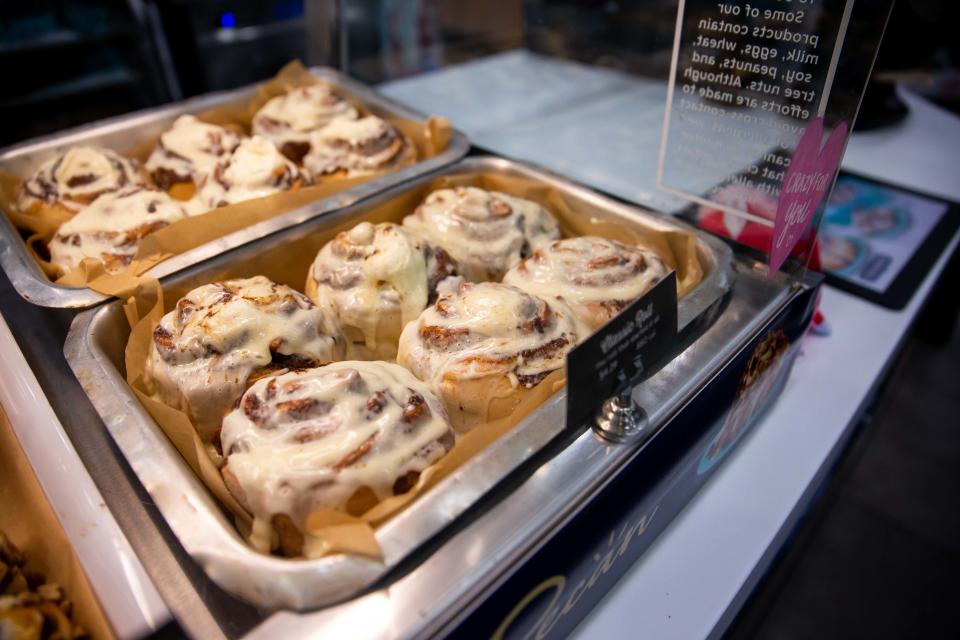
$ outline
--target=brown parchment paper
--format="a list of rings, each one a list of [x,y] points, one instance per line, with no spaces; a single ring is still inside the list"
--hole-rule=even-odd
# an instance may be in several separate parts
[[[434,117],[419,121],[379,114],[397,128],[407,140],[411,152],[387,169],[356,177],[332,176],[318,178],[314,185],[224,207],[179,221],[143,239],[130,265],[121,273],[109,275],[98,260],[87,257],[77,269],[65,274],[49,261],[46,246],[58,228],[71,217],[58,208],[42,207],[33,211],[22,211],[17,204],[21,182],[25,178],[0,169],[0,207],[24,236],[28,249],[45,274],[59,285],[69,287],[87,287],[108,295],[129,290],[137,284],[132,281],[163,260],[252,225],[346,190],[375,178],[437,155],[446,149],[452,136],[452,127],[447,119]],[[223,105],[195,115],[202,121],[232,128],[250,135],[253,116],[269,99],[286,93],[295,88],[324,82],[311,73],[297,60],[286,65],[273,79],[259,86],[255,97],[245,104]],[[131,148],[117,151],[145,163],[160,137],[153,137]],[[335,87],[336,92],[352,103],[363,116],[372,111],[342,87]]]
[[[453,186],[479,186],[543,203],[558,219],[565,235],[593,235],[635,243],[656,252],[671,268],[676,269],[679,296],[691,290],[703,278],[703,269],[697,256],[695,235],[681,231],[665,231],[638,218],[634,225],[599,209],[586,209],[557,189],[530,178],[479,173],[441,177],[409,190],[387,201],[309,235],[235,262],[202,280],[191,280],[161,291],[158,283],[137,286],[125,307],[132,329],[126,351],[127,379],[141,401],[193,469],[215,496],[237,517],[240,532],[248,531],[250,516],[231,495],[187,416],[149,397],[142,378],[149,350],[152,331],[162,315],[173,308],[178,299],[197,286],[224,279],[262,275],[302,291],[310,266],[321,247],[338,234],[362,221],[399,223],[433,190]],[[450,453],[423,473],[415,487],[405,494],[388,498],[361,514],[353,515],[326,509],[312,514],[306,523],[310,533],[322,541],[315,554],[349,553],[381,558],[374,531],[379,526],[525,418],[565,384],[565,370],[552,373],[520,401],[507,418],[477,427],[459,438]]]
[[[81,625],[95,640],[114,638],[113,633],[92,590],[73,547],[55,514],[25,455],[2,407],[0,407],[0,528],[27,557],[27,569],[41,572],[48,581],[59,584],[73,603],[72,621]],[[65,477],[64,482],[71,481]]]

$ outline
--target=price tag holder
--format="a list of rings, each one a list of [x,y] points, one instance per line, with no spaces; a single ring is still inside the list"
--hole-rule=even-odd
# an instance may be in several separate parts
[[[567,355],[567,427],[579,427],[592,418],[604,401],[653,373],[652,367],[658,366],[674,347],[677,331],[677,289],[675,272],[671,272],[645,295],[632,303],[618,315]]]

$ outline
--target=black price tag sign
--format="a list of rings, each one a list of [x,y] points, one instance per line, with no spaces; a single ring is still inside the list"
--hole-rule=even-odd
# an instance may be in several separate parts
[[[668,276],[567,355],[567,427],[580,426],[595,414],[603,402],[650,373],[649,367],[656,365],[673,347],[677,332],[677,292],[675,271]]]

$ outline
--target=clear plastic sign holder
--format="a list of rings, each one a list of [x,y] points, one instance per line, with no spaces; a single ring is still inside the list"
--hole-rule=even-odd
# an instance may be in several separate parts
[[[887,0],[680,0],[677,18],[657,176],[657,188],[692,202],[693,216],[702,227],[738,241],[763,254],[772,274],[781,269],[799,278],[808,266],[817,266],[815,237],[893,5]]]

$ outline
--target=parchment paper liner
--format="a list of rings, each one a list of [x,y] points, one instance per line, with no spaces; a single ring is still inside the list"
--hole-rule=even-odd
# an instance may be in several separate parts
[[[133,280],[163,260],[252,225],[353,187],[364,182],[437,155],[447,148],[453,131],[450,122],[443,118],[431,117],[423,122],[387,116],[383,118],[397,128],[416,152],[386,169],[357,177],[329,176],[317,179],[317,184],[216,209],[205,214],[185,219],[148,236],[141,241],[137,252],[128,268],[117,274],[108,274],[99,260],[86,258],[79,267],[66,274],[44,258],[47,244],[59,228],[70,216],[47,207],[35,212],[21,211],[17,201],[23,177],[0,169],[0,206],[17,228],[28,235],[25,241],[30,252],[45,274],[59,285],[67,287],[87,287],[108,295],[130,290],[136,284]],[[259,86],[256,95],[247,104],[225,105],[196,114],[199,119],[214,124],[237,128],[249,136],[253,116],[270,99],[294,88],[324,82],[311,73],[297,60],[285,66],[273,79]],[[120,153],[144,163],[155,147],[159,137],[154,137]],[[362,115],[371,114],[371,110],[342,87],[334,87],[337,93],[351,102]]]
[[[697,256],[695,235],[681,231],[651,231],[640,226],[627,225],[600,211],[577,211],[562,192],[531,179],[478,173],[437,178],[332,227],[284,247],[283,260],[276,260],[274,251],[263,252],[214,274],[210,281],[264,275],[275,281],[302,290],[308,270],[318,250],[339,232],[351,228],[361,221],[400,223],[431,191],[448,186],[469,185],[498,190],[542,203],[560,220],[564,235],[593,235],[635,243],[656,252],[669,267],[676,270],[679,295],[683,295],[697,285],[704,275]],[[460,437],[450,453],[424,472],[416,486],[408,493],[386,499],[359,517],[332,510],[322,510],[312,514],[307,523],[310,533],[322,541],[317,554],[352,553],[377,558],[382,557],[374,533],[376,527],[390,518],[422,492],[433,486],[526,417],[566,383],[565,370],[554,372],[520,400],[507,418],[480,426]],[[143,373],[149,350],[152,330],[164,313],[172,309],[177,300],[198,284],[194,283],[161,290],[157,281],[141,282],[125,305],[125,311],[132,328],[125,355],[127,380],[143,404],[204,483],[230,512],[234,514],[241,533],[249,530],[250,516],[229,493],[217,469],[186,415],[148,396],[143,383]],[[491,403],[513,402],[503,398],[492,398]]]

